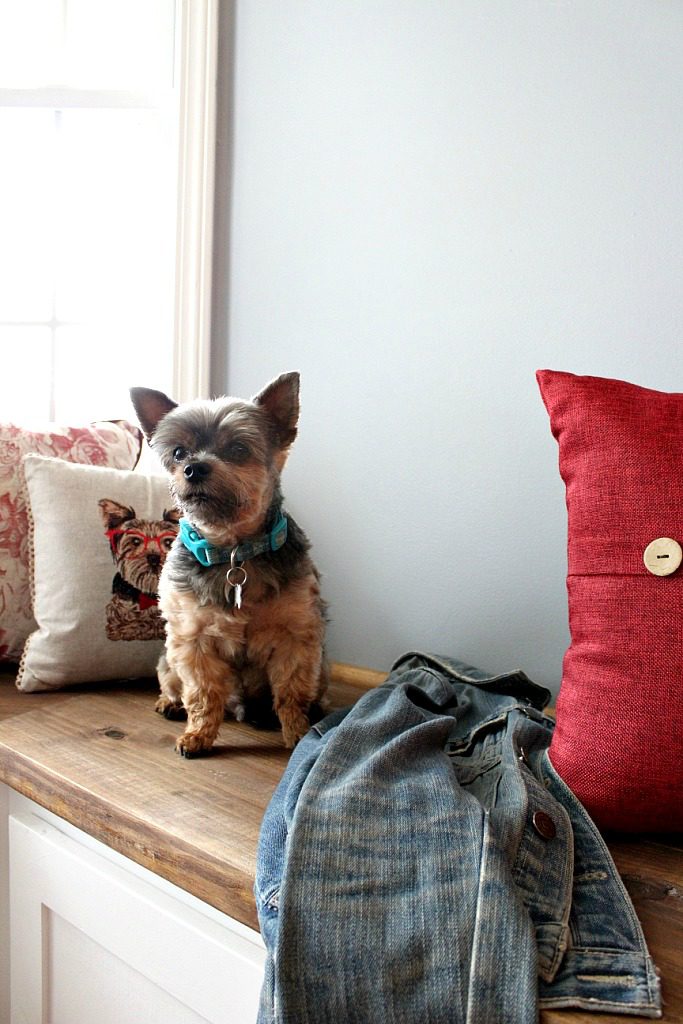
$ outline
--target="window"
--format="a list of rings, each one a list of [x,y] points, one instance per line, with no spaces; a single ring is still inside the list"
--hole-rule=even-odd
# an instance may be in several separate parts
[[[0,0],[0,415],[3,420],[107,418],[127,412],[127,388],[138,383],[168,391],[181,400],[208,393],[208,370],[217,0],[4,0]]]

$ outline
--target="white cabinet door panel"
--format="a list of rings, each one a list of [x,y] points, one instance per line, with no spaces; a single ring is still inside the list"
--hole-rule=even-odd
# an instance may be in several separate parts
[[[205,1024],[206,1018],[199,1016],[140,973],[58,915],[46,910],[44,916],[44,987],[47,1000],[46,1017],[51,1024],[68,1024],[75,1021],[85,1024],[117,1024],[139,1021],[143,1024]]]
[[[9,790],[4,784],[0,783],[0,1024],[10,1024],[10,1001],[9,984],[10,978],[9,955],[9,871],[8,838]]]
[[[12,1024],[162,1024],[254,1024],[265,958],[259,936],[232,932],[229,918],[222,915],[225,924],[189,906],[145,879],[126,870],[34,814],[22,814],[9,817]]]

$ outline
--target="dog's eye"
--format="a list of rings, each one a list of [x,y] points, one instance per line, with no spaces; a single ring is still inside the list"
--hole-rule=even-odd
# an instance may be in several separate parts
[[[179,446],[174,449],[173,456],[175,461],[180,462],[184,459],[187,453],[186,449],[180,446]]]
[[[136,537],[131,537],[130,539],[130,543],[133,547],[137,548],[142,544],[142,540],[140,538]]]
[[[162,543],[164,548],[167,552],[170,551],[173,545],[173,538],[168,537],[164,539]]]
[[[250,457],[250,449],[244,442],[238,441],[232,441],[228,446],[225,453],[227,458],[228,459],[235,462],[244,462]]]

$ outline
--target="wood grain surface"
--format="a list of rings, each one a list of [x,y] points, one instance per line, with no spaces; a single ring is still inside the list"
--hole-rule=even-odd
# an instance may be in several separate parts
[[[174,753],[173,742],[183,726],[153,713],[157,685],[153,681],[80,687],[51,693],[25,694],[15,691],[12,674],[0,672],[0,780],[128,857],[249,926],[258,928],[252,892],[257,839],[263,813],[289,758],[278,732],[259,731],[233,722],[223,723],[213,756],[188,762]],[[683,1024],[683,848],[680,837],[613,838],[607,842],[635,905],[652,954],[662,974],[665,1023]],[[348,666],[335,666],[331,694],[335,707],[352,703],[368,688],[382,681],[383,675]],[[603,1024],[625,1019],[615,1015],[552,1010],[541,1012],[541,1024]]]
[[[187,761],[174,752],[174,741],[184,726],[154,713],[156,685],[148,683],[110,687],[81,687],[77,693],[22,694],[5,684],[0,705],[0,779],[18,791],[128,857],[253,928],[258,928],[252,892],[257,839],[263,813],[289,758],[278,731],[262,731],[233,722],[224,722],[211,756]],[[344,683],[332,683],[331,694],[335,707],[355,702],[360,692]]]

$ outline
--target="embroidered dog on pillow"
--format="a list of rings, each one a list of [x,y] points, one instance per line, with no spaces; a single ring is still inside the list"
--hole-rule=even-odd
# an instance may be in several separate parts
[[[162,520],[138,519],[133,508],[107,498],[99,501],[100,512],[116,569],[112,587],[112,596],[106,608],[107,619],[106,634],[110,640],[150,640],[164,638],[164,623],[159,610],[157,594],[160,574],[167,555],[177,535],[180,513],[175,510],[164,510]]]

